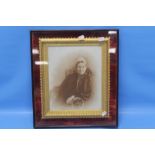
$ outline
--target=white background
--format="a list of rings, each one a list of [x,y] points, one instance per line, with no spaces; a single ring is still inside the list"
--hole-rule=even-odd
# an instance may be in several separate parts
[[[63,26],[83,26],[81,25],[90,26],[88,25],[97,26],[110,26],[123,25],[127,26],[140,25],[155,25],[154,0],[90,0],[48,0],[7,0],[0,0],[0,25],[28,25],[26,26],[33,25],[56,26],[60,25]]]
[[[127,26],[138,25],[155,25],[155,4],[154,0],[90,0],[80,0],[76,1],[72,0],[46,0],[42,1],[36,0],[0,0],[0,25],[6,26],[17,25],[29,25],[38,26],[36,25],[54,26],[58,25],[63,26],[73,25],[80,26],[84,25],[99,26],[106,26],[123,25]],[[65,154],[70,155],[74,154],[77,155],[100,155],[98,154],[119,155],[148,155],[155,154],[155,130],[118,130],[88,129],[79,129],[73,130],[68,129],[66,130],[0,130],[0,154],[9,155],[26,155],[30,154],[35,155],[47,155],[45,154],[61,155]]]
[[[154,150],[155,134],[154,130],[115,130],[93,129],[75,129],[69,130],[71,129],[62,130],[56,129],[48,130],[43,130],[4,130],[0,132],[0,147],[1,145],[0,153],[3,155],[47,155],[45,154],[52,155],[109,155],[154,155],[155,151]]]

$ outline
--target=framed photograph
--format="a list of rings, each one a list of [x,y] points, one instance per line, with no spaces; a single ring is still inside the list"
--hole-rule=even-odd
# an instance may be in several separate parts
[[[31,43],[33,90],[34,124],[34,128],[70,127],[117,127],[117,101],[118,57],[118,30],[69,30],[67,31],[31,31]]]

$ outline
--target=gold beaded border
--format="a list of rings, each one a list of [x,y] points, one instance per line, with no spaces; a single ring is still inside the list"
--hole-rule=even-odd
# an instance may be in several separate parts
[[[109,107],[110,87],[110,55],[109,51],[110,45],[110,38],[102,38],[102,40],[100,40],[100,38],[95,37],[93,38],[85,38],[81,40],[82,39],[76,38],[39,38],[39,46],[40,66],[40,74],[41,94],[41,100],[42,118],[77,118],[81,117],[84,118],[105,117],[109,117]],[[48,76],[49,78],[48,71],[48,47],[53,46],[78,46],[76,45],[85,46],[95,46],[97,45],[102,47],[102,75],[102,109],[100,110],[60,110],[50,111],[49,108],[49,83]]]

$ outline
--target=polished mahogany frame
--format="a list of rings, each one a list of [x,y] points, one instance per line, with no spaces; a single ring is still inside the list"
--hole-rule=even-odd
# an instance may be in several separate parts
[[[110,29],[112,30],[65,30],[43,31],[31,31],[31,49],[32,71],[32,77],[33,87],[32,91],[33,95],[34,125],[34,128],[41,128],[62,127],[117,127],[118,123],[118,55],[119,31],[115,29]],[[40,76],[40,67],[39,65],[35,65],[35,62],[40,60],[39,52],[38,54],[37,51],[39,51],[39,38],[75,38],[80,36],[82,35],[85,37],[109,37],[110,39],[110,46],[109,50],[110,56],[110,91],[109,112],[109,117],[99,118],[60,118],[50,119],[42,118],[41,113],[42,110],[41,105],[41,97]]]

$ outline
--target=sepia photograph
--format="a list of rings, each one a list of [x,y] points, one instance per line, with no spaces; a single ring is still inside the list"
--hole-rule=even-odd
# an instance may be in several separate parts
[[[101,110],[102,106],[102,74],[101,76],[102,70],[102,51],[101,46],[62,46],[60,47],[52,46],[48,48],[48,60],[49,64],[48,68],[49,78],[49,93],[50,107],[50,111],[59,110],[79,110],[77,109],[86,110]]]

